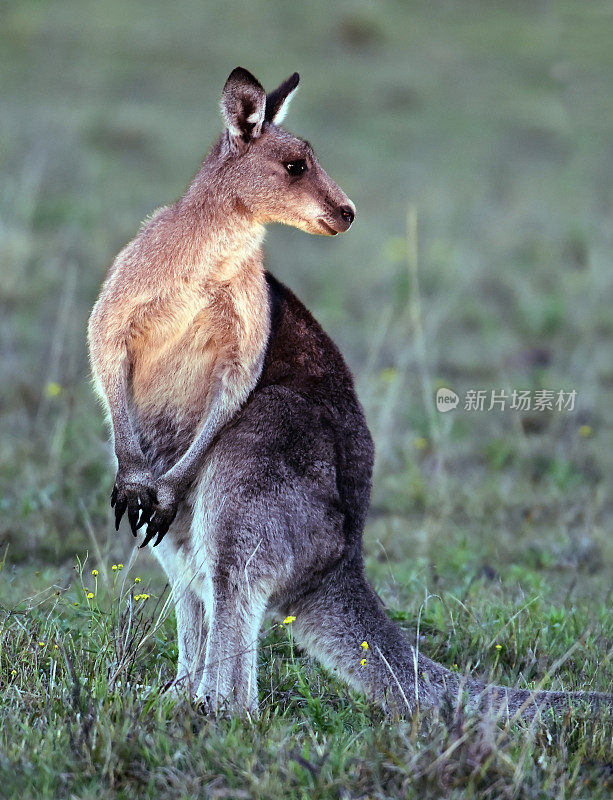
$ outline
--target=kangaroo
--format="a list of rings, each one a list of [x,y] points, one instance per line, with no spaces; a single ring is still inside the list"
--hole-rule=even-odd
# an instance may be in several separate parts
[[[349,369],[337,347],[294,294],[263,268],[262,243],[265,223],[281,222],[314,234],[331,235],[347,231],[355,218],[355,206],[320,166],[309,143],[279,127],[300,79],[296,72],[269,95],[246,69],[234,68],[223,88],[221,107],[225,128],[180,201],[156,211],[114,261],[89,320],[88,337],[95,386],[107,409],[117,461],[117,474],[111,498],[117,528],[126,511],[134,536],[141,526],[171,584],[176,611],[179,655],[176,682],[215,712],[224,708],[253,713],[257,710],[256,652],[258,635],[265,613],[292,617],[295,640],[354,687],[393,713],[412,714],[417,708],[438,707],[451,698],[463,698],[480,713],[520,714],[529,720],[545,708],[566,709],[573,700],[595,709],[613,706],[610,695],[539,692],[492,686],[461,676],[428,659],[389,618],[364,573],[361,535],[368,511],[374,455],[373,444]]]

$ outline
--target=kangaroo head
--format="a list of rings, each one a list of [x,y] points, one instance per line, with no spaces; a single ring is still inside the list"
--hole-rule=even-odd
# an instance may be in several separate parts
[[[238,206],[260,223],[276,222],[288,224],[313,234],[333,235],[348,230],[355,216],[355,207],[346,195],[321,167],[310,144],[279,127],[290,101],[298,86],[299,77],[296,72],[268,95],[254,76],[238,66],[230,75],[223,89],[221,107],[226,129],[221,141],[221,153],[224,182]]]

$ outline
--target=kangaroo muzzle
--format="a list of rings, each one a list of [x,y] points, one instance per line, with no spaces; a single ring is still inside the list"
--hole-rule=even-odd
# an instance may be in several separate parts
[[[348,199],[346,202],[338,206],[324,218],[320,217],[318,221],[324,233],[331,235],[336,235],[347,231],[351,227],[356,215],[355,205]]]

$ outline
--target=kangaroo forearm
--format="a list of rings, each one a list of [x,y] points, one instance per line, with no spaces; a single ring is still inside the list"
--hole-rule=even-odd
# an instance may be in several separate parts
[[[97,372],[99,387],[106,400],[109,409],[113,434],[114,450],[120,465],[125,464],[141,464],[145,459],[137,437],[130,420],[128,405],[127,372],[127,356],[111,369],[106,363],[103,369]]]
[[[98,393],[106,402],[110,414],[115,452],[120,464],[141,464],[144,460],[142,450],[130,420],[128,398],[128,377],[130,366],[128,347],[131,341],[135,315],[143,306],[143,301],[126,303],[123,295],[113,288],[113,277],[107,282],[92,312],[88,325],[88,339],[91,363]],[[121,253],[114,264],[121,266]]]
[[[145,460],[140,443],[131,423],[128,409],[127,388],[127,382],[123,376],[117,382],[113,394],[109,401],[113,431],[115,452],[120,466],[142,465]]]
[[[210,446],[218,431],[231,415],[228,408],[228,402],[224,403],[221,392],[218,392],[205,423],[188,449],[181,458],[166,474],[166,479],[177,485],[186,486],[194,481],[199,471],[204,458]]]
[[[121,410],[112,415],[113,420],[114,442],[114,449],[119,465],[142,464],[146,461],[139,441],[135,433],[130,424],[126,414]]]

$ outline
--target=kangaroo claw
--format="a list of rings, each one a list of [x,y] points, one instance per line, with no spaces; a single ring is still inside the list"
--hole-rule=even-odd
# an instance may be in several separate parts
[[[141,544],[140,543],[139,549],[145,548],[149,543],[156,535],[156,531],[150,527],[148,527],[145,538]]]
[[[131,529],[135,537],[139,526],[139,518],[141,514],[140,509],[133,506],[129,506],[128,511],[128,518]]]
[[[167,507],[156,506],[155,512],[148,522],[146,535],[141,547],[145,547],[153,538],[157,536],[156,540],[152,546],[158,546],[168,531],[177,514],[177,503]]]
[[[153,487],[153,478],[148,469],[144,468],[139,470],[119,470],[111,495],[111,506],[115,512],[115,527],[117,531],[127,509],[130,527],[134,536],[141,526],[148,522],[152,514],[155,494]]]
[[[115,508],[115,528],[118,532],[121,520],[124,514],[128,504],[127,498],[122,496],[116,499]]]

